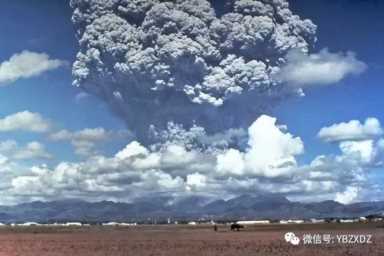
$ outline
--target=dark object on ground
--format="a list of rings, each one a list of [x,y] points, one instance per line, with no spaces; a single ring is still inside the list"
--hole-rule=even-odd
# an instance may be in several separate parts
[[[231,231],[241,231],[239,230],[244,228],[244,226],[236,223],[235,223],[233,224],[231,224]]]
[[[217,232],[218,230],[218,229],[217,225],[214,225],[214,231]]]

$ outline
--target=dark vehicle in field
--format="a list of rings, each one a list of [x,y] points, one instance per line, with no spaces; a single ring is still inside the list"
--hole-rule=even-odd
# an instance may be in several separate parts
[[[236,223],[232,223],[234,224],[231,224],[230,229],[231,227],[231,231],[241,231],[239,230],[244,228],[244,226]]]

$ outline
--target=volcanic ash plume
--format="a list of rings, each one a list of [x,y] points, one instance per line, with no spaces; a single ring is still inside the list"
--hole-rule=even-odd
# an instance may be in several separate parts
[[[71,5],[74,10],[72,18],[77,30],[80,48],[76,61],[73,66],[74,84],[103,99],[127,122],[128,126],[142,136],[152,124],[160,129],[166,127],[168,122],[180,123],[187,127],[196,124],[205,127],[208,132],[219,131],[234,127],[247,126],[253,121],[278,98],[293,93],[293,89],[283,85],[274,80],[275,75],[286,61],[286,54],[293,49],[299,49],[306,54],[315,40],[316,26],[309,20],[304,20],[292,13],[286,0],[234,0],[220,1],[192,0],[188,1],[180,0],[169,1],[153,0],[72,0]]]

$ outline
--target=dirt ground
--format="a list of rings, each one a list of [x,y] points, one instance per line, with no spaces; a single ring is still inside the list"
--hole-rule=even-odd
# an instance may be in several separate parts
[[[275,225],[247,227],[239,232],[231,232],[227,226],[219,226],[218,232],[214,232],[212,226],[142,226],[122,228],[89,227],[79,228],[40,228],[36,227],[22,228],[0,228],[0,256],[124,256],[128,255],[137,256],[160,256],[164,255],[181,256],[259,256],[289,256],[340,256],[344,255],[353,256],[384,256],[384,227],[370,224],[358,224],[354,225],[342,224],[322,224],[320,225]],[[305,234],[329,234],[333,236],[345,234],[372,235],[372,243],[368,244],[343,243],[319,244],[304,244],[302,239]],[[296,246],[288,243],[284,240],[284,234],[289,231],[294,232],[301,240],[300,244]]]

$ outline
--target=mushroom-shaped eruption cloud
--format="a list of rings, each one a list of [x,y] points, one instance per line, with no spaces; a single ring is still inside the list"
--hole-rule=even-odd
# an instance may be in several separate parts
[[[286,61],[287,53],[293,49],[298,49],[304,53],[308,53],[316,39],[316,26],[309,20],[304,20],[291,12],[287,0],[232,0],[220,1],[192,0],[188,1],[180,0],[167,1],[155,0],[71,0],[71,6],[74,10],[72,20],[76,27],[80,48],[73,66],[74,84],[103,99],[126,121],[128,126],[141,137],[145,137],[150,124],[162,130],[170,122],[180,123],[187,127],[197,124],[203,127],[209,132],[217,132],[234,127],[247,127],[275,101],[285,95],[294,93],[296,89],[280,83],[274,79],[275,75]]]

